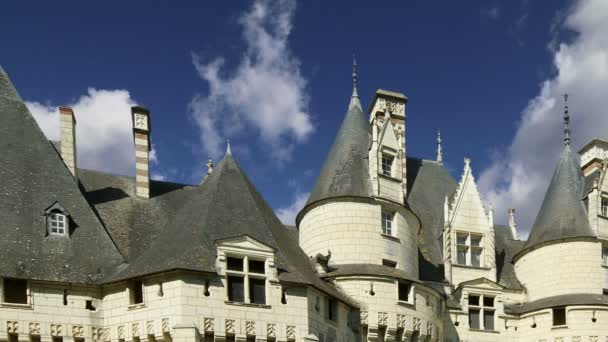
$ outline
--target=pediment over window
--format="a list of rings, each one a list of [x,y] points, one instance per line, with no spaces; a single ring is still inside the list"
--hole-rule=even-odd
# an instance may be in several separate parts
[[[66,216],[70,216],[69,212],[57,201],[43,211],[47,215],[51,213],[52,212],[59,212],[65,215]]]
[[[491,290],[500,291],[504,289],[504,287],[497,283],[490,280],[486,278],[479,278],[460,283],[459,288],[467,288],[484,289]]]
[[[276,249],[261,242],[247,235],[239,236],[225,239],[217,240],[215,242],[216,246],[227,252],[232,251],[240,253],[252,253],[273,254],[276,250]]]

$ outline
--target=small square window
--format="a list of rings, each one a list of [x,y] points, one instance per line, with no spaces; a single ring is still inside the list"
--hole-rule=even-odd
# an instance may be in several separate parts
[[[231,271],[238,271],[242,272],[243,270],[243,258],[229,257],[227,259],[227,269]]]
[[[264,274],[265,272],[265,263],[264,261],[254,260],[249,259],[248,262],[249,272],[254,273],[260,274]]]
[[[410,284],[399,282],[398,285],[398,300],[401,301],[408,301],[409,297],[410,288],[411,288]]]
[[[391,156],[383,155],[382,158],[382,174],[387,176],[391,176],[392,174],[392,167],[394,158]]]
[[[459,234],[461,233],[457,234],[457,245],[467,245],[467,234]]]
[[[480,235],[475,235],[471,234],[470,240],[471,238],[471,244],[469,245],[477,247],[481,246],[481,242],[482,236]]]
[[[5,303],[22,304],[28,304],[27,285],[27,280],[19,279],[6,278],[3,280],[4,290],[4,296],[3,300]]]
[[[558,308],[554,308],[553,311],[553,326],[564,326],[567,324],[566,315],[566,308],[564,307],[560,307]]]
[[[484,296],[483,299],[483,306],[486,307],[494,307],[494,297]]]
[[[382,265],[387,267],[396,268],[397,264],[397,262],[390,260],[386,259],[382,259]]]
[[[131,286],[130,291],[130,303],[131,305],[142,304],[144,303],[144,296],[143,291],[144,285],[143,287],[143,282],[139,280],[140,281],[134,281]]]
[[[468,300],[468,304],[474,306],[479,306],[480,302],[480,296],[476,295],[469,295]]]

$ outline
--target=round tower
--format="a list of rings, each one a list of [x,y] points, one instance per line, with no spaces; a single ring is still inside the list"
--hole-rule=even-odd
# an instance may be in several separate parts
[[[313,260],[321,277],[334,283],[361,305],[360,319],[362,340],[402,340],[408,338],[439,338],[443,332],[440,316],[443,306],[442,297],[437,291],[419,281],[418,248],[418,235],[420,231],[420,220],[405,204],[406,183],[405,140],[405,95],[379,90],[372,102],[372,116],[369,122],[365,118],[357,90],[356,63],[353,68],[353,91],[347,112],[306,205],[295,220],[299,230],[299,243],[304,252]]]

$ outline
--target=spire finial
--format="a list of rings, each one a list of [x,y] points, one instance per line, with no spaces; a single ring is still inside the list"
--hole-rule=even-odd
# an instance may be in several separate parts
[[[564,124],[564,144],[567,146],[571,145],[570,144],[570,134],[569,121],[570,121],[568,105],[568,94],[566,93],[563,95],[564,99],[564,105],[565,103],[564,112],[564,118],[563,116]]]
[[[356,59],[354,53],[353,56],[353,71],[352,75],[353,79],[353,90],[352,97],[358,97],[357,84],[357,64]]]
[[[437,133],[437,161],[438,163],[442,163],[443,159],[442,142],[442,140],[440,130],[438,130]]]
[[[226,155],[232,155],[231,150],[230,141],[231,140],[227,139],[227,146]]]

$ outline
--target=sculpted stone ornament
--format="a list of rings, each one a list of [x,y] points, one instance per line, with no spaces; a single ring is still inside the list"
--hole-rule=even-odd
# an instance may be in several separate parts
[[[125,326],[121,325],[117,327],[117,334],[119,339],[123,339],[125,338],[124,333],[124,327]]]
[[[170,330],[169,322],[169,318],[164,318],[161,320],[162,330],[164,333],[168,333]]]
[[[246,321],[246,334],[250,336],[255,336],[256,334],[255,325],[255,321]]]
[[[40,323],[31,322],[33,323],[29,323],[29,334],[36,335],[40,335]]]
[[[7,332],[13,334],[18,334],[19,330],[19,322],[17,321],[7,321]]]
[[[207,332],[213,332],[214,330],[214,319],[212,318],[207,317],[205,318],[204,319],[204,331]]]
[[[229,333],[235,333],[235,320],[233,319],[226,319],[225,324],[225,331]]]
[[[296,339],[295,326],[293,325],[287,325],[286,330],[287,339],[290,340],[294,340]]]
[[[54,336],[62,336],[63,334],[62,325],[58,324],[51,324],[51,335]]]
[[[268,323],[267,326],[267,336],[270,337],[276,337],[276,324],[272,323]]]
[[[378,315],[378,325],[381,326],[385,326],[387,325],[388,317],[388,313],[384,312],[379,312]]]

